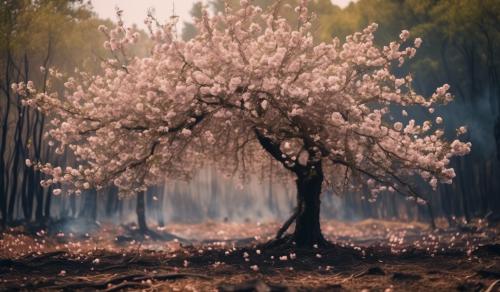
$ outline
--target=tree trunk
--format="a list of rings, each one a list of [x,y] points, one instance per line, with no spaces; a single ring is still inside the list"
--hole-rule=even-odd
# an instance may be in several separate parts
[[[165,185],[163,185],[159,188],[158,197],[158,201],[157,201],[155,210],[156,212],[156,217],[158,222],[158,226],[160,227],[164,227],[165,223],[163,211],[164,195],[165,189]]]
[[[436,229],[435,220],[434,212],[430,201],[428,201],[426,205],[427,206],[430,222],[430,226],[432,230],[434,230]]]
[[[76,218],[76,194],[72,193],[74,194],[71,194],[69,199],[70,201],[69,205],[70,203],[71,216],[74,218]]]
[[[84,218],[90,222],[96,222],[97,220],[97,191],[93,189],[91,189],[84,194],[85,198],[84,199],[84,203],[81,209],[79,216],[86,217]]]
[[[50,186],[47,192],[44,209],[44,216],[45,222],[48,222],[50,220],[51,212],[52,194],[53,188],[54,187]]]
[[[43,192],[42,192],[38,189],[37,188],[35,197],[36,199],[35,219],[35,220],[37,224],[41,225],[39,226],[43,225],[43,211],[44,201]]]
[[[326,242],[321,232],[320,221],[320,198],[322,183],[324,178],[321,166],[321,162],[314,167],[309,168],[303,171],[297,172],[297,178],[296,182],[297,188],[298,214],[297,214],[295,230],[293,235],[293,239],[298,246],[312,246],[316,244],[320,245],[324,245]]]
[[[115,187],[110,187],[107,193],[108,193],[106,205],[106,215],[110,218],[116,215],[116,212],[118,208],[118,199],[119,201],[118,193],[118,189]]]
[[[137,198],[136,211],[139,229],[139,231],[140,231],[144,233],[148,231],[148,228],[146,223],[145,208],[145,197],[144,192],[141,192],[137,194]]]
[[[286,159],[280,149],[280,144],[262,133],[259,129],[255,128],[254,131],[259,142],[264,149],[287,169],[295,173],[297,177],[296,181],[297,189],[297,207],[295,223],[296,223],[295,230],[292,236],[292,240],[296,243],[297,246],[310,247],[316,244],[321,245],[327,245],[327,241],[324,238],[321,232],[320,221],[320,196],[324,177],[322,167],[321,161],[310,164],[308,161],[307,166],[298,165],[289,166]],[[281,235],[288,226],[288,221],[278,233],[277,240],[279,241]]]

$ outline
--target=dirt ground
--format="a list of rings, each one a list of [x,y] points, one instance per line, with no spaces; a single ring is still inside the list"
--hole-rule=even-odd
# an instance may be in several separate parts
[[[99,290],[114,291],[123,289],[153,291],[489,291],[500,291],[500,248],[499,227],[492,227],[480,221],[465,226],[445,228],[431,232],[424,224],[369,220],[357,222],[326,221],[322,223],[325,236],[335,245],[325,248],[299,249],[292,245],[271,249],[264,245],[279,227],[277,223],[233,223],[211,222],[200,224],[177,224],[155,229],[160,234],[173,234],[187,240],[164,241],[123,235],[131,232],[129,227],[118,227],[104,224],[90,232],[80,233],[78,226],[65,226],[64,231],[39,231],[32,235],[20,228],[6,230],[0,237],[0,290]]]

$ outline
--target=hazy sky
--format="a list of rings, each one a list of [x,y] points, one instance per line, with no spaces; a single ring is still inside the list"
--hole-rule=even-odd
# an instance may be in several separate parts
[[[155,15],[160,20],[167,20],[172,14],[172,1],[175,1],[175,13],[180,16],[180,23],[191,20],[189,12],[194,3],[200,0],[92,0],[92,3],[98,15],[103,18],[110,18],[114,20],[115,14],[115,6],[120,8],[125,11],[123,16],[125,23],[130,24],[135,23],[144,28],[143,20],[146,18],[148,9],[154,8],[156,12]],[[346,6],[351,0],[332,0],[333,3],[342,7]]]

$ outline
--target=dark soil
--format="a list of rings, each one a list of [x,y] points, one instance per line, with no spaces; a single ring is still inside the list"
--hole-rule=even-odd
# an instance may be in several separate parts
[[[327,233],[327,238],[336,243],[332,246],[304,249],[296,248],[293,244],[269,247],[264,239],[252,240],[193,241],[183,246],[177,242],[134,242],[125,246],[112,239],[90,235],[83,238],[39,235],[33,238],[13,229],[3,234],[0,243],[2,247],[0,263],[0,290],[100,290],[113,291],[117,290],[206,291],[361,291],[442,291],[500,291],[500,247],[495,229],[483,227],[471,233],[458,233],[453,230],[426,233],[422,230],[412,239],[410,228],[406,228],[405,237],[381,236],[379,241],[370,241],[359,233],[357,237],[339,239],[339,235]],[[353,233],[366,227],[352,226]],[[256,230],[266,233],[267,226]],[[172,227],[168,232],[177,231],[176,227]],[[422,235],[427,239],[417,241]],[[384,221],[375,223],[388,225]],[[201,231],[207,226],[199,226]],[[467,241],[476,243],[471,246]]]

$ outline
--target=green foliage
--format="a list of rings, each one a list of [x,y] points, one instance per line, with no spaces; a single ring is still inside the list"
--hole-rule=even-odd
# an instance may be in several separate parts
[[[187,40],[193,38],[196,34],[197,32],[195,27],[192,23],[188,22],[185,22],[182,34],[183,39]],[[194,18],[201,18],[202,14],[203,5],[202,2],[198,2],[193,5],[193,6],[190,12],[190,15]]]
[[[429,94],[429,89],[446,82],[451,83],[455,93],[462,100],[472,101],[481,97],[486,93],[482,91],[494,92],[498,86],[498,71],[500,67],[499,58],[495,58],[494,52],[498,51],[500,43],[500,2],[493,0],[478,1],[470,0],[360,0],[341,10],[337,10],[330,17],[320,17],[321,26],[324,31],[320,35],[324,41],[328,41],[328,36],[337,36],[342,38],[349,34],[360,30],[372,22],[376,22],[380,25],[377,40],[382,45],[397,36],[402,29],[407,29],[411,31],[413,36],[423,38],[424,43],[418,53],[418,58],[406,68],[415,73],[417,82],[424,93]],[[490,100],[499,97],[490,96]]]
[[[45,63],[47,56],[49,65],[58,67],[61,71],[72,72],[77,66],[84,70],[94,71],[99,68],[99,61],[98,56],[105,56],[105,51],[102,47],[104,37],[97,33],[97,27],[104,22],[96,17],[88,4],[82,1],[66,0],[40,0],[36,1],[24,0],[10,0],[0,3],[0,14],[3,18],[0,22],[0,50],[5,53],[10,52],[14,61],[18,64],[26,56],[32,69],[36,69]],[[38,70],[30,70],[34,72]]]

